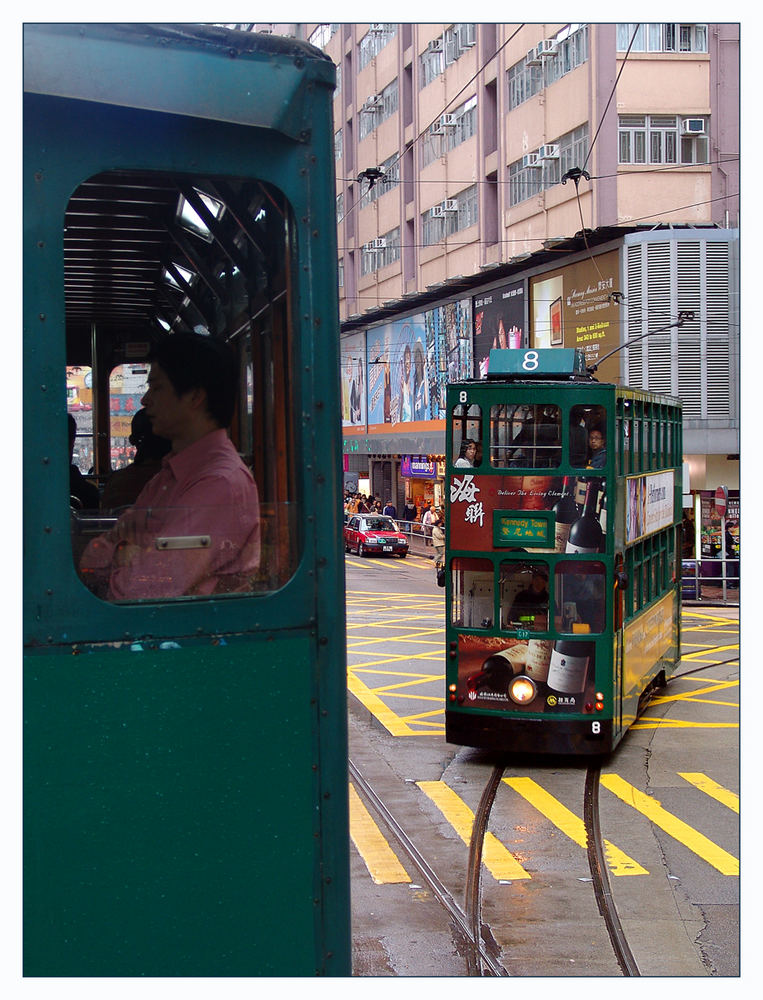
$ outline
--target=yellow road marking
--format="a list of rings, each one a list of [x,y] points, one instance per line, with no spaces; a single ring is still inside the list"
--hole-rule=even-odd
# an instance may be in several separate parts
[[[458,795],[444,781],[418,781],[417,784],[439,809],[445,818],[454,828],[465,844],[469,845],[474,819],[474,814]],[[510,880],[527,879],[531,877],[501,842],[493,834],[486,832],[483,850],[483,862],[496,880]]]
[[[583,821],[532,779],[527,777],[502,778],[502,780],[521,795],[553,823],[559,830],[585,850],[587,847],[587,837]],[[604,840],[605,854],[608,865],[613,874],[618,876],[633,875],[648,875],[648,871],[622,851],[608,841]]]
[[[738,794],[734,793],[720,785],[702,773],[690,772],[679,772],[679,776],[697,788],[738,814],[739,812],[739,798]]]
[[[352,783],[349,783],[350,835],[375,884],[389,884],[410,883],[412,880],[361,801]]]
[[[391,709],[369,688],[352,671],[348,671],[348,678],[347,683],[348,689],[364,706],[387,730],[392,736],[435,735],[435,733],[411,728],[405,720],[399,716]],[[437,734],[441,734],[444,730],[444,724],[437,729]],[[442,713],[442,708],[437,711]]]
[[[616,774],[601,774],[601,783],[624,802],[638,811],[724,875],[739,875],[739,861],[693,828],[663,808],[657,800],[644,794]]]

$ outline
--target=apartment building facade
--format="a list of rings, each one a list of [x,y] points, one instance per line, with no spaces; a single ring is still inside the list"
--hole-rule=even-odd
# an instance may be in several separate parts
[[[440,500],[444,434],[443,385],[451,377],[480,377],[491,341],[520,346],[582,346],[592,361],[630,340],[602,369],[601,376],[680,396],[685,406],[685,455],[691,490],[700,494],[724,485],[739,497],[739,404],[739,24],[669,23],[548,24],[402,23],[271,25],[272,30],[307,38],[330,55],[339,70],[334,106],[346,479],[398,502]],[[694,318],[673,327],[680,314]]]

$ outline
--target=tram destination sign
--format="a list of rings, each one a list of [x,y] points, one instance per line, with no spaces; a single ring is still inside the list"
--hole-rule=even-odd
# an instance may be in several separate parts
[[[518,513],[514,511],[494,510],[493,515],[493,543],[495,547],[516,547],[525,548],[554,546],[554,522],[553,512]]]

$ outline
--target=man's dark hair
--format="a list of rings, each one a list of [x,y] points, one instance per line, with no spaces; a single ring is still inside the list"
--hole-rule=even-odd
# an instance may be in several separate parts
[[[208,413],[222,428],[227,428],[232,420],[237,398],[238,378],[238,365],[236,356],[229,346],[209,336],[180,333],[166,336],[155,348],[148,360],[157,363],[166,375],[177,394],[181,395],[195,388],[203,388],[206,392]]]

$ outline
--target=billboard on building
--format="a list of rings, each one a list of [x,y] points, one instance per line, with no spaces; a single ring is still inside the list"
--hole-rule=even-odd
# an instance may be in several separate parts
[[[368,427],[429,419],[429,406],[426,343],[423,315],[416,315],[381,326],[368,331]]]
[[[566,347],[584,350],[587,366],[598,364],[599,358],[621,345],[620,329],[624,318],[612,293],[619,290],[619,252],[615,250],[545,273],[530,281],[531,346],[538,348]],[[600,381],[618,381],[620,366],[619,356],[615,355],[604,363],[596,374]]]
[[[346,337],[341,340],[340,347],[342,408],[342,418],[343,426],[364,426],[366,422],[366,384],[366,334],[364,332]]]
[[[471,299],[463,299],[445,304],[424,314],[426,337],[430,419],[445,419],[445,387],[448,383],[472,377],[473,372],[472,357],[472,318]]]
[[[525,286],[523,280],[495,288],[474,298],[473,302],[474,320],[474,377],[485,378],[487,374],[490,349],[498,348],[522,348],[525,344],[524,336],[525,326]]]

